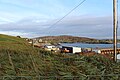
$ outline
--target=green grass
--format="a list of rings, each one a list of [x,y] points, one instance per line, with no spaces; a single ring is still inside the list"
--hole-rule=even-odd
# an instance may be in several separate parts
[[[0,34],[0,41],[10,41],[8,42],[12,41],[10,42],[22,41],[22,39],[15,37],[6,35]]]
[[[42,80],[57,80],[55,79],[62,80],[85,80],[89,78],[89,80],[101,80],[101,78],[104,78],[104,80],[119,80],[120,75],[117,74],[120,74],[120,64],[118,63],[114,63],[114,62],[99,55],[95,55],[90,57],[77,55],[73,55],[71,56],[63,54],[57,54],[42,50],[43,49],[34,48],[30,45],[23,39],[15,37],[4,35],[0,35],[0,76],[0,80],[4,76],[8,76],[4,78],[6,79],[4,80],[11,80],[10,78],[14,79],[15,80],[39,80],[39,78]],[[18,77],[16,76],[20,76],[23,78]],[[115,74],[116,74],[116,76],[112,75]],[[110,76],[107,76],[108,75]],[[11,77],[8,77],[9,76]],[[15,76],[17,77],[14,77]],[[22,77],[23,76],[25,77]],[[104,77],[101,77],[102,76]]]

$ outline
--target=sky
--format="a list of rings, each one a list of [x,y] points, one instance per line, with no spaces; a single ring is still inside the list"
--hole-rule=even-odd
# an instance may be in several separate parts
[[[106,39],[112,38],[113,34],[113,19],[112,15],[113,15],[112,9],[113,5],[113,0],[87,0],[81,5],[71,13],[54,26],[54,24],[67,14],[80,3],[84,0],[0,0],[0,34],[6,34],[16,36],[21,35],[19,36],[31,38],[35,37],[46,36],[68,35],[94,38],[101,39]],[[120,27],[118,27],[118,38],[120,38]],[[118,17],[120,13],[120,8],[118,7]],[[120,2],[118,2],[118,6],[120,4]]]

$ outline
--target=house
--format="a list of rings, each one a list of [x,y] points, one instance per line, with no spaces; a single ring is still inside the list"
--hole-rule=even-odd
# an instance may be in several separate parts
[[[78,47],[66,46],[62,46],[62,52],[67,53],[75,53],[73,54],[77,53],[82,52],[82,48]]]

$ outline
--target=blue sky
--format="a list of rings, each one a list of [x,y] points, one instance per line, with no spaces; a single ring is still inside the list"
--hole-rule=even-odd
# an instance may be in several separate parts
[[[112,1],[114,0],[87,0],[80,6],[65,18],[60,22],[54,26],[52,28],[51,25],[53,24],[65,15],[76,6],[81,2],[84,0],[0,0],[0,32],[1,34],[5,34],[14,35],[14,36],[19,35],[25,37],[34,37],[52,35],[71,35],[89,37],[102,39],[103,38],[112,38],[112,29],[113,31],[112,24]],[[120,35],[120,33],[118,33],[118,38]],[[118,12],[120,12],[120,9],[118,9]],[[120,32],[120,30],[117,31]]]

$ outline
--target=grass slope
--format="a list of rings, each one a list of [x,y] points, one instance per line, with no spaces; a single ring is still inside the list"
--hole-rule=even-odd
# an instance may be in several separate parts
[[[87,80],[85,79],[92,80],[101,80],[101,78],[103,78],[105,80],[119,80],[120,75],[117,74],[120,74],[120,65],[119,63],[115,63],[107,59],[102,56],[98,55],[90,56],[91,57],[76,55],[71,55],[57,54],[45,51],[40,49],[34,48],[34,49],[28,44],[27,44],[25,40],[18,38],[10,36],[2,35],[0,35],[0,80],[2,80],[4,77],[4,80]],[[17,76],[21,76],[22,77],[17,77]],[[115,74],[117,75],[112,75]],[[103,77],[101,77],[102,75]]]

